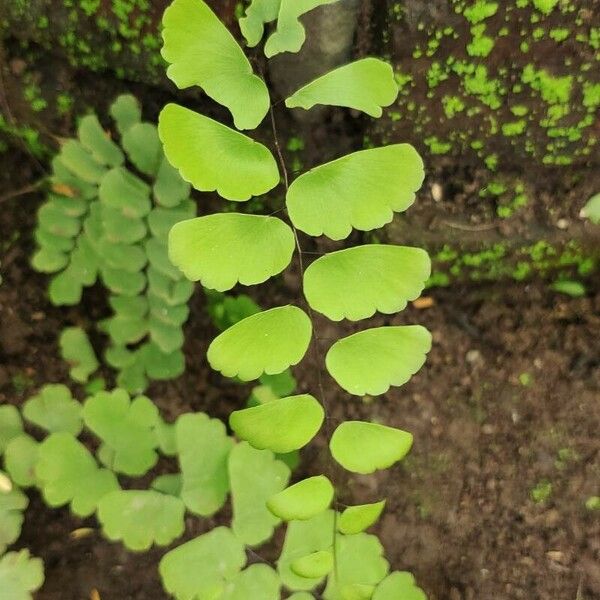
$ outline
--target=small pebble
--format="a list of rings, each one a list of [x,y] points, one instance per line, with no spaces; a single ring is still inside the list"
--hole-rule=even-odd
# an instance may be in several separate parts
[[[472,349],[467,352],[465,358],[468,363],[473,364],[477,362],[480,362],[482,358],[481,353],[480,351],[476,349]]]

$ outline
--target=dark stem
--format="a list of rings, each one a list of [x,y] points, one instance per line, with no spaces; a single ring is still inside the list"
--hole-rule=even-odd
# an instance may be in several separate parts
[[[314,313],[308,301],[304,298],[304,302],[313,327],[313,335],[311,339],[311,353],[317,376],[317,381],[320,397],[325,413],[325,427],[328,440],[331,439],[332,433],[331,421],[329,417],[330,412],[323,385],[322,376],[323,353],[320,344],[321,338],[316,334]],[[289,189],[289,175],[279,140],[273,104],[271,104],[269,110],[274,143],[277,156],[283,173],[286,196]],[[339,505],[336,488],[334,484],[334,494],[332,503],[334,510],[333,535],[333,544],[332,548],[335,578],[339,582],[337,552],[337,541],[336,537]],[[301,286],[304,279],[304,264],[303,257],[305,253],[301,248],[298,232],[290,218],[286,206],[283,210],[287,217],[293,232],[298,256]],[[337,475],[335,463],[332,468],[332,474]],[[334,482],[337,477],[332,477]]]

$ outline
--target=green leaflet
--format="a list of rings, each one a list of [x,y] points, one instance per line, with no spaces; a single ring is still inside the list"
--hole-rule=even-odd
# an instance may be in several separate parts
[[[227,435],[224,424],[216,419],[211,419],[203,413],[181,415],[175,425],[177,450],[183,483],[181,497],[189,510],[203,516],[210,516],[219,510],[225,502],[229,488],[227,462],[234,443]]]
[[[102,525],[104,534],[112,541],[117,541],[121,540],[128,549],[136,551],[148,550],[153,544],[160,546],[166,546],[184,533],[184,516],[185,508],[183,502],[178,498],[150,490],[118,490],[103,496],[98,505],[98,520]]]
[[[81,404],[74,399],[68,386],[59,384],[50,384],[44,386],[37,395],[29,399],[23,406],[23,415],[28,421],[49,432],[65,431],[75,436],[79,435],[82,427],[81,416]]]
[[[31,558],[29,550],[25,549],[17,552],[9,552],[0,558],[0,589],[4,597],[11,600],[32,600],[32,594],[40,588],[44,581],[44,568],[42,560],[38,558]]]
[[[128,128],[122,137],[122,144],[130,160],[140,172],[150,176],[156,175],[163,158],[161,146],[156,126],[150,123],[136,123]]]
[[[361,533],[353,536],[340,536],[336,538],[336,552],[337,562],[335,571],[330,575],[323,596],[325,600],[339,600],[371,598],[376,585],[388,574],[389,564],[383,557],[383,547],[376,536]],[[400,600],[401,596],[395,599]]]
[[[327,477],[320,475],[302,480],[269,498],[267,502],[267,506],[271,513],[285,521],[298,520],[307,520],[328,509],[334,497],[334,488]]]
[[[325,235],[335,240],[345,239],[354,228],[365,232],[379,228],[392,221],[394,212],[405,211],[414,201],[416,192],[420,187],[424,178],[423,162],[414,148],[407,144],[397,144],[352,153],[336,160],[316,167],[296,179],[289,188],[286,201],[290,218],[297,228],[312,236]]]
[[[379,518],[387,502],[384,500],[376,503],[353,506],[347,507],[343,512],[338,519],[337,527],[340,532],[347,535],[360,533],[374,524]]]
[[[317,104],[347,107],[364,112],[375,118],[382,117],[382,107],[390,106],[395,100],[398,94],[398,86],[395,81],[393,69],[390,64],[379,59],[373,58],[364,58],[330,71],[302,87],[285,101],[287,108],[301,108],[308,110]]]
[[[113,169],[102,178],[99,188],[99,197],[103,205],[120,211],[125,216],[131,218],[140,218],[146,216],[150,211],[151,207],[149,186],[138,177],[121,167],[117,167]]]
[[[82,382],[87,382],[89,377],[99,366],[95,353],[85,331],[77,327],[65,328],[61,333],[59,343],[62,357],[71,365],[70,374],[75,381]]]
[[[332,552],[328,550],[321,550],[295,560],[291,565],[291,570],[300,577],[312,579],[324,577],[332,571],[334,564],[334,560]]]
[[[275,55],[284,52],[298,52],[303,45],[306,38],[306,32],[299,18],[306,13],[320,6],[330,4],[338,1],[336,0],[281,0],[281,4],[279,12],[276,31],[269,37],[265,45],[265,55],[270,58]]]
[[[111,392],[102,391],[91,397],[84,403],[82,415],[86,426],[103,441],[103,457],[110,457],[109,465],[114,471],[133,476],[141,476],[156,464],[158,456],[155,450],[157,443],[153,429],[159,421],[158,409],[147,397],[140,396],[131,401],[127,392],[123,390],[117,389]]]
[[[306,521],[291,521],[288,525],[282,551],[277,563],[279,573],[283,584],[292,591],[312,590],[322,581],[323,577],[308,578],[299,576],[293,572],[291,566],[296,560],[301,559],[315,552],[328,550],[333,546],[334,530],[334,514],[333,510],[328,510]]]
[[[247,545],[254,546],[262,543],[271,537],[274,529],[281,521],[266,508],[266,501],[272,496],[285,488],[289,480],[290,470],[284,463],[276,459],[271,451],[255,449],[245,442],[236,445],[231,452],[228,465],[232,497],[233,513],[232,528],[237,537]]]
[[[23,426],[21,416],[17,408],[12,405],[4,405],[0,407],[0,454],[2,454],[10,441],[14,438],[20,435],[23,431]]]
[[[293,231],[280,219],[273,217],[234,213],[219,213],[177,223],[171,230],[169,237],[169,256],[174,265],[180,268],[188,279],[201,282],[204,287],[222,292],[231,289],[238,282],[244,285],[252,285],[261,283],[284,270],[290,263],[295,246]]]
[[[73,238],[79,233],[81,226],[80,222],[78,218],[65,212],[64,208],[51,198],[49,202],[40,207],[38,214],[38,221],[41,228],[47,232],[56,236],[64,238]]]
[[[124,155],[120,148],[112,141],[107,133],[103,129],[99,122],[97,116],[92,114],[82,118],[79,124],[78,131],[78,135],[82,144],[92,155],[97,162],[112,167],[120,166],[124,161]]]
[[[182,479],[181,474],[177,473],[173,474],[166,474],[156,477],[152,482],[150,486],[152,489],[165,494],[177,497],[180,497],[182,488]]]
[[[194,202],[190,200],[185,200],[180,202],[179,206],[172,208],[167,208],[158,206],[153,209],[148,216],[148,224],[152,235],[165,244],[168,239],[169,233],[172,227],[181,221],[193,219],[196,212],[196,208]]]
[[[596,194],[591,198],[589,200],[584,207],[581,212],[582,216],[589,219],[594,224],[600,225],[600,194]]]
[[[207,292],[208,306],[208,312],[216,328],[222,331],[247,317],[260,312],[260,308],[249,296],[242,294],[236,296],[232,296],[208,290]]]
[[[59,154],[52,159],[52,165],[53,173],[51,177],[51,182],[54,187],[58,186],[61,187],[65,186],[72,196],[76,196],[86,200],[94,198],[96,194],[96,186],[85,181],[75,175],[67,166]]]
[[[357,396],[385,394],[391,386],[402,386],[423,366],[427,354],[431,348],[431,335],[423,326],[414,326],[387,326],[365,330],[341,339],[333,344],[326,355],[327,370],[341,387],[349,393]]]
[[[235,126],[239,129],[255,129],[266,115],[269,108],[269,94],[265,83],[252,72],[252,66],[232,35],[211,10],[202,0],[175,0],[163,14],[163,33],[164,45],[161,54],[170,65],[166,73],[180,89],[196,85],[201,86],[208,96],[229,109],[234,119]]]
[[[228,377],[238,377],[245,382],[259,378],[263,373],[272,374],[280,373],[290,366],[297,364],[305,354],[311,338],[312,330],[311,321],[302,310],[294,306],[288,305],[267,310],[245,318],[220,334],[209,346],[207,357],[211,367]]]
[[[61,162],[73,175],[87,183],[91,183],[98,184],[106,172],[106,168],[95,160],[91,153],[90,154],[78,140],[69,140],[63,144],[61,151]]]
[[[269,449],[277,453],[284,454],[304,447],[316,434],[324,421],[324,412],[320,403],[312,395],[305,394],[281,398],[277,398],[261,405],[233,412],[230,416],[229,422],[232,429],[238,437],[249,442],[252,446],[258,449]]]
[[[142,363],[148,376],[153,379],[160,380],[167,380],[177,377],[183,373],[185,369],[185,356],[181,350],[175,350],[174,352],[164,353],[155,343],[151,342],[140,348]]]
[[[244,201],[269,191],[279,183],[280,178],[277,165],[271,152],[263,145],[242,134],[200,114],[175,104],[166,104],[159,117],[159,134],[164,146],[164,151],[171,164],[178,169],[183,179],[189,182],[199,191],[215,191],[227,200]],[[235,165],[235,175],[230,171]]]
[[[176,437],[176,425],[173,423],[168,423],[160,419],[154,429],[158,444],[161,453],[167,456],[176,456],[178,452]]]
[[[26,434],[24,434],[12,439],[6,448],[4,460],[5,468],[13,482],[19,486],[24,487],[32,486],[36,483],[35,476],[35,468],[38,458],[38,441]]]
[[[4,553],[7,546],[15,542],[19,537],[24,519],[23,512],[27,507],[29,502],[27,496],[17,489],[12,489],[6,492],[4,489],[0,491],[0,556]]]
[[[83,517],[91,515],[95,510],[100,499],[107,493],[119,489],[119,485],[113,473],[105,469],[99,469],[95,461],[86,448],[71,435],[65,432],[51,434],[39,445],[39,459],[35,469],[35,474],[46,502],[53,507],[62,506],[70,502],[72,512],[77,515]]]
[[[239,573],[228,583],[225,591],[219,600],[280,600],[280,581],[276,572],[270,567],[264,564],[253,564],[243,571]]]
[[[161,351],[167,354],[177,351],[183,346],[184,338],[182,327],[165,322],[151,315],[148,325],[151,339]]]
[[[123,153],[102,128],[94,114],[83,118],[79,130],[80,140],[66,146],[66,157],[63,151],[53,162],[52,192],[39,212],[35,236],[39,247],[31,263],[40,271],[56,273],[49,286],[50,300],[57,305],[73,305],[81,300],[83,288],[93,285],[99,277],[112,294],[111,303],[115,315],[98,323],[98,328],[109,335],[111,344],[121,347],[128,344],[140,344],[120,366],[111,365],[121,370],[117,376],[118,384],[134,394],[147,388],[148,379],[170,379],[184,371],[185,361],[180,348],[183,343],[182,327],[189,313],[186,303],[194,288],[190,282],[179,282],[183,277],[177,268],[170,263],[167,253],[168,231],[177,221],[195,216],[195,203],[189,200],[189,186],[164,156],[155,126],[141,121],[141,109],[135,97],[125,95],[118,98],[110,108],[129,160],[125,165]],[[88,354],[82,346],[71,352],[75,363]],[[84,366],[73,369],[73,377],[84,378]],[[137,305],[130,311],[126,303],[139,299],[144,301],[144,306]],[[156,177],[152,189],[146,179],[147,175]],[[82,178],[94,181],[87,184]]]
[[[425,593],[416,585],[414,576],[407,572],[393,572],[380,582],[375,591],[372,597],[373,600],[396,600],[400,598],[403,600],[427,600]]]
[[[413,438],[410,433],[397,429],[378,424],[359,421],[345,421],[338,426],[334,432],[330,441],[330,449],[334,459],[347,470],[355,473],[368,474],[380,469],[386,469],[406,456],[412,446]]]
[[[168,552],[160,561],[159,570],[164,588],[178,600],[192,600],[196,598],[220,598],[226,589],[227,581],[233,579],[246,563],[246,554],[242,543],[227,527],[217,527],[211,531],[196,538]]]
[[[163,157],[156,179],[153,189],[154,196],[158,204],[167,208],[172,208],[176,207],[182,202],[189,198],[190,190],[190,185],[181,178],[177,170]]]
[[[113,103],[110,108],[110,113],[115,121],[117,128],[121,135],[122,135],[132,126],[139,122],[140,122],[142,116],[140,104],[134,96],[127,94],[122,94]]]
[[[98,249],[107,268],[125,271],[129,273],[136,273],[142,270],[147,262],[147,258],[146,254],[140,246],[121,243],[117,243],[104,239],[100,241]]]
[[[304,293],[311,307],[334,321],[339,321],[345,318],[353,321],[371,317],[376,311],[386,314],[392,314],[403,310],[408,302],[419,297],[430,275],[431,267],[430,259],[424,250],[417,248],[378,244],[353,247],[331,253],[316,260],[306,269],[304,277]]]
[[[277,18],[280,8],[281,0],[253,0],[245,12],[245,16],[239,19],[239,24],[242,34],[246,40],[249,47],[255,47],[262,39],[264,32],[264,25],[273,21]]]

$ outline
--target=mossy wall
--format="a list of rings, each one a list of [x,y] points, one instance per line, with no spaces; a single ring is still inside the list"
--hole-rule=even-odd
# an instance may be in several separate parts
[[[395,67],[401,92],[398,102],[388,110],[386,119],[378,124],[378,133],[387,140],[414,139],[432,155],[446,155],[484,165],[491,170],[527,165],[563,166],[568,165],[599,165],[598,141],[600,133],[600,5],[594,0],[405,0],[387,2],[388,28],[385,34],[385,47]]]

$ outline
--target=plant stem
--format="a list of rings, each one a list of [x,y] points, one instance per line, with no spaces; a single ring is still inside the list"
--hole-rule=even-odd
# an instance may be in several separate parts
[[[331,440],[332,432],[329,408],[324,389],[322,378],[322,360],[323,353],[320,346],[320,339],[315,328],[314,313],[308,301],[304,300],[313,328],[313,336],[311,342],[313,362],[317,373],[317,384],[320,396],[320,400],[323,406],[325,414],[325,426],[327,438]],[[289,175],[279,140],[273,104],[271,104],[269,111],[275,149],[283,174],[286,196],[289,189]],[[336,477],[331,476],[334,481],[334,493],[332,503],[334,511],[333,526],[333,543],[332,547],[334,576],[339,582],[337,552],[337,524],[339,503],[337,497],[337,490],[335,484]],[[304,263],[303,258],[304,252],[301,247],[298,232],[290,218],[286,207],[283,208],[292,229],[298,254],[301,285],[304,279]],[[331,475],[336,475],[336,466],[334,462]]]

